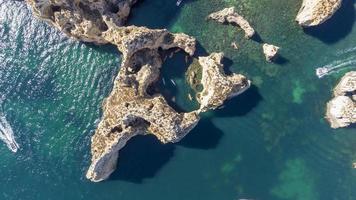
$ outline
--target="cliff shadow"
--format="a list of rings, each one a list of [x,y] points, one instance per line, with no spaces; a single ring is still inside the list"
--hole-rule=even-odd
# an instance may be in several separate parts
[[[233,73],[231,70],[231,66],[233,65],[233,61],[231,59],[224,56],[223,61],[222,59],[223,69],[226,75],[232,75]]]
[[[201,56],[205,56],[209,55],[205,48],[203,47],[199,41],[196,41],[196,50],[194,54],[194,58],[195,56],[196,58]]]
[[[136,3],[132,8],[128,20],[127,25],[145,26],[149,28],[166,28],[176,17],[179,13],[183,5],[195,0],[183,0],[180,6],[176,5],[177,0],[141,0]]]
[[[82,43],[86,45],[86,46],[99,52],[108,53],[116,55],[119,57],[121,57],[122,54],[121,53],[117,48],[116,46],[112,44],[108,44],[98,45],[94,43],[84,42],[80,42]]]
[[[146,135],[144,136],[140,135],[132,138],[123,149],[121,149],[119,153],[119,157],[117,166],[117,170],[110,176],[109,180],[122,180],[138,184],[142,183],[146,179],[153,178],[158,172],[174,155],[175,146],[172,144],[162,144],[155,136],[151,135]]]
[[[239,116],[243,116],[247,114],[254,108],[259,104],[259,102],[263,100],[263,97],[260,95],[259,90],[255,85],[251,85],[251,87],[243,93],[239,95],[238,96],[226,101],[222,107],[214,111],[216,115],[216,116],[225,117]]]
[[[263,44],[264,42],[264,41],[261,37],[259,33],[256,31],[255,33],[250,39],[260,44]]]
[[[223,133],[220,129],[216,128],[214,124],[209,120],[211,119],[203,118],[202,118],[194,129],[177,144],[179,145],[190,148],[205,149],[213,149],[217,147],[221,138],[222,138],[223,134]]]
[[[272,62],[279,65],[284,65],[290,62],[288,59],[281,55],[278,55]]]
[[[355,22],[355,7],[354,9],[355,0],[344,0],[340,8],[332,17],[322,24],[318,26],[314,27],[309,27],[304,29],[305,33],[310,35],[319,39],[325,43],[330,44],[337,42],[345,37],[352,31],[353,25]]]

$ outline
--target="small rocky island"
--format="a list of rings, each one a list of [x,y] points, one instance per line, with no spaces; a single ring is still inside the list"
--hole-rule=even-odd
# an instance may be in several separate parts
[[[326,118],[329,122],[332,128],[346,127],[352,124],[356,123],[356,71],[353,71],[346,73],[338,84],[334,89],[334,98],[327,103],[327,107]]]
[[[278,52],[280,48],[280,47],[270,44],[265,43],[264,45],[263,43],[263,47],[262,45],[264,56],[265,54],[266,61],[271,62],[276,59],[277,55],[278,57]]]
[[[204,89],[196,95],[201,107],[197,110],[186,113],[180,113],[170,107],[164,97],[153,89],[160,78],[160,69],[164,60],[160,53],[173,48],[180,49],[190,56],[194,56],[196,39],[185,34],[173,34],[164,29],[149,29],[144,27],[130,26],[124,26],[132,6],[137,0],[125,0],[119,1],[109,0],[56,0],[52,1],[26,0],[36,16],[48,22],[69,36],[80,41],[91,42],[98,44],[104,44],[109,43],[117,46],[123,57],[120,70],[114,82],[114,86],[109,96],[103,103],[103,116],[91,140],[91,151],[92,157],[90,166],[86,176],[90,180],[96,182],[106,179],[115,170],[120,149],[124,147],[128,140],[137,135],[154,134],[162,143],[179,142],[187,133],[194,128],[200,119],[199,114],[206,111],[217,108],[223,104],[225,100],[233,97],[241,93],[250,87],[250,82],[245,76],[237,74],[226,76],[223,71],[222,59],[224,53],[213,53],[209,56],[196,58],[199,62],[195,63],[195,67],[201,74],[186,77],[192,82],[199,82]]]
[[[245,37],[247,38],[251,38],[255,35],[255,31],[248,21],[236,12],[234,7],[229,7],[231,8],[224,8],[224,9],[210,14],[207,18],[207,19],[216,21],[220,23],[230,23],[236,25],[237,25],[243,29],[245,33]]]
[[[315,26],[319,25],[323,23],[333,16],[336,11],[341,7],[342,1],[343,0],[303,0],[303,2],[296,19],[299,25],[306,27]]]

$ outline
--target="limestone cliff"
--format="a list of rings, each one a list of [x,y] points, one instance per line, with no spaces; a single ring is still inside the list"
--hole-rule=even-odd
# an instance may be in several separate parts
[[[356,122],[356,71],[352,71],[345,74],[344,76],[334,90],[334,96],[335,96],[332,100],[328,102],[327,107],[326,119],[330,122],[332,128],[346,127]]]
[[[118,152],[126,143],[132,137],[139,134],[154,134],[162,143],[177,142],[183,138],[199,121],[199,117],[197,112],[183,113],[179,113],[169,106],[164,98],[161,94],[150,94],[148,90],[158,80],[162,63],[162,60],[158,52],[158,48],[167,49],[177,47],[185,50],[188,54],[193,55],[195,48],[195,40],[187,35],[181,34],[172,34],[165,30],[151,30],[146,28],[132,27],[128,27],[124,30],[118,29],[109,31],[108,33],[103,34],[104,38],[116,45],[123,54],[123,59],[118,77],[116,78],[112,92],[103,104],[103,116],[92,139],[92,163],[87,173],[87,178],[93,181],[100,181],[107,178],[115,168],[118,156]]]
[[[201,81],[204,86],[204,90],[200,96],[201,109],[186,113],[180,113],[171,108],[161,94],[152,90],[160,76],[160,70],[163,60],[159,52],[174,48],[183,49],[190,56],[194,56],[196,40],[186,34],[173,34],[164,29],[149,29],[144,27],[128,26],[123,25],[135,0],[121,0],[117,1],[111,0],[77,0],[73,1],[67,0],[26,0],[32,7],[35,14],[42,19],[44,19],[70,36],[82,41],[93,42],[98,44],[109,43],[116,45],[123,56],[120,71],[114,82],[113,90],[103,103],[103,116],[91,140],[91,164],[85,177],[96,182],[106,179],[115,170],[119,152],[130,138],[140,134],[153,134],[163,143],[178,142],[198,123],[200,112],[215,108],[223,103],[227,99],[242,92],[249,87],[250,82],[243,75],[235,75],[228,77],[223,74],[221,61],[223,54],[213,54],[208,57],[198,58],[203,70],[203,77]]]
[[[315,26],[321,24],[327,20],[340,8],[342,1],[343,0],[303,0],[303,2],[299,12],[296,18],[296,20],[299,24],[299,25],[307,27],[310,26]]]
[[[201,76],[200,80],[195,80],[201,84],[203,88],[201,92],[197,93],[197,99],[200,104],[199,112],[204,112],[211,109],[215,109],[223,104],[225,100],[229,99],[243,92],[250,87],[250,82],[247,78],[242,75],[233,73],[232,75],[228,76],[225,75],[222,62],[224,54],[222,53],[213,53],[206,57],[199,57],[198,62],[199,60]],[[188,77],[188,81],[193,78]],[[192,74],[188,74],[188,76],[192,76]]]
[[[255,35],[255,31],[249,23],[249,22],[236,12],[234,7],[229,7],[231,8],[226,8],[222,10],[212,13],[208,16],[208,19],[214,20],[220,23],[230,23],[235,24],[239,26],[245,31],[245,35],[247,38],[251,38],[252,37]]]
[[[132,6],[138,0],[25,0],[32,8],[33,13],[38,17],[48,22],[70,37],[72,37],[82,41],[100,43],[98,44],[108,43],[101,36],[102,32],[107,31],[109,27],[108,23],[112,23],[118,26],[122,26],[124,25],[129,14]]]

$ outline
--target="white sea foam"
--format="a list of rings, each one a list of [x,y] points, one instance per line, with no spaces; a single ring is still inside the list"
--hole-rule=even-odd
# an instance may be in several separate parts
[[[352,47],[347,49],[341,50],[336,53],[336,55],[340,55],[350,53],[356,51],[356,46],[354,47]]]
[[[0,139],[4,142],[5,142],[8,148],[13,152],[17,152],[19,146],[15,140],[13,131],[10,125],[4,116],[0,116]]]

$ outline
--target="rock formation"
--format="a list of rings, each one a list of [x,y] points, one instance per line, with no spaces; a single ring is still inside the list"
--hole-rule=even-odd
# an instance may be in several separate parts
[[[311,26],[315,26],[321,24],[327,20],[341,7],[342,1],[343,0],[303,0],[303,2],[299,12],[296,18],[296,20],[299,24],[299,25],[307,27]]]
[[[334,98],[327,103],[327,107],[326,118],[330,123],[332,128],[346,127],[356,122],[356,71],[352,71],[345,74],[339,83],[334,89]]]
[[[251,26],[247,20],[246,20],[235,11],[234,7],[229,7],[231,8],[226,8],[222,10],[212,13],[208,16],[208,19],[214,20],[220,23],[230,23],[235,24],[239,26],[244,30],[245,34],[246,37],[249,38],[253,37],[255,35],[255,31]]]
[[[264,45],[263,43],[263,52],[265,55],[265,57],[268,62],[272,62],[276,57],[278,55],[279,47],[277,47],[277,46],[265,43]]]
[[[115,168],[118,156],[118,152],[126,143],[132,137],[139,134],[154,134],[162,143],[177,142],[185,136],[199,121],[199,117],[197,112],[183,113],[178,113],[168,105],[162,94],[150,94],[149,90],[158,79],[162,62],[158,49],[181,48],[191,55],[195,52],[195,40],[187,35],[181,34],[172,34],[165,30],[151,30],[146,28],[132,27],[128,27],[123,30],[119,29],[103,33],[103,37],[117,46],[119,50],[123,53],[123,60],[119,74],[115,81],[113,90],[103,104],[103,116],[92,139],[92,162],[86,177],[93,181],[100,181],[107,178]],[[124,36],[125,32],[130,34]]]
[[[199,112],[204,112],[210,109],[215,109],[223,104],[226,99],[229,99],[240,94],[250,87],[250,81],[245,77],[239,74],[233,74],[229,76],[226,76],[223,69],[222,58],[223,60],[223,53],[213,53],[206,57],[199,57],[200,70],[201,74],[200,79],[195,81],[202,85],[203,88],[201,92],[197,93],[197,99],[200,104]],[[188,77],[188,81],[193,78]]]
[[[180,48],[192,57],[195,50],[195,39],[185,34],[173,34],[164,29],[150,29],[143,27],[130,26],[124,27],[123,25],[129,13],[130,7],[136,0],[123,0],[117,1],[111,0],[54,0],[50,1],[42,0],[26,0],[32,7],[35,15],[47,21],[70,36],[81,41],[93,42],[99,44],[110,43],[116,45],[123,57],[119,73],[115,80],[112,92],[103,102],[103,116],[91,140],[91,164],[85,177],[96,182],[106,179],[115,170],[119,152],[130,138],[140,134],[153,134],[163,143],[178,142],[198,123],[200,112],[215,108],[223,103],[226,99],[243,92],[251,84],[243,75],[235,75],[227,77],[223,74],[221,61],[223,54],[213,54],[208,57],[199,58],[203,73],[202,83],[205,90],[200,94],[201,109],[186,113],[179,113],[169,106],[163,96],[153,89],[160,76],[160,70],[163,60],[159,52],[174,48]]]
[[[101,36],[102,32],[108,30],[108,23],[112,23],[122,27],[124,25],[129,14],[132,6],[138,0],[71,0],[25,0],[32,8],[34,15],[48,22],[70,37],[83,41],[101,44],[108,43]]]

